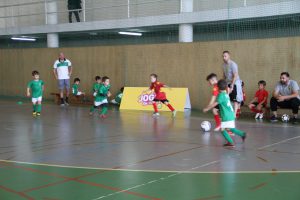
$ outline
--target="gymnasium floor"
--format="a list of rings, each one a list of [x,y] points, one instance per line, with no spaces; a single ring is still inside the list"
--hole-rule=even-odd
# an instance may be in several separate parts
[[[200,130],[200,123],[207,117],[197,113],[179,113],[176,119],[172,119],[169,113],[165,113],[158,119],[153,119],[150,112],[119,111],[115,110],[110,111],[109,118],[103,120],[93,116],[88,116],[88,107],[74,107],[62,108],[58,106],[49,104],[43,105],[42,117],[36,118],[31,117],[31,105],[27,103],[20,105],[11,101],[0,101],[0,200],[29,199],[54,200],[96,200],[100,199],[117,200],[161,199],[172,200],[274,200],[300,200],[300,126],[280,123],[275,124],[256,122],[252,120],[238,120],[238,127],[248,133],[247,143],[242,144],[240,138],[236,137],[237,146],[233,149],[222,148],[223,139],[220,133],[207,133],[203,134]]]

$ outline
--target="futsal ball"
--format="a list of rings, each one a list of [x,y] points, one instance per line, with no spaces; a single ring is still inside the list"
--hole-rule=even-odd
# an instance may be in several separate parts
[[[207,132],[211,130],[211,123],[208,121],[203,121],[201,124],[201,129],[205,132]]]
[[[283,114],[282,117],[282,121],[284,122],[288,122],[290,118],[289,115],[285,114]]]

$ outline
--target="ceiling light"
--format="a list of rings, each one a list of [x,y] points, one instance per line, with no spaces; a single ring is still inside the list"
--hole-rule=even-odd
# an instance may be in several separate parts
[[[118,34],[125,35],[138,36],[142,36],[142,33],[134,32],[126,32],[122,31],[117,33],[120,33]]]

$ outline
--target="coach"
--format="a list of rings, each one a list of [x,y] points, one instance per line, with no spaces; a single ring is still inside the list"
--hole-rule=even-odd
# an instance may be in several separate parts
[[[58,80],[58,85],[60,93],[61,102],[61,106],[68,105],[68,100],[70,89],[70,77],[72,73],[72,66],[70,60],[66,59],[64,54],[62,53],[59,54],[59,59],[55,61],[53,68],[55,68],[53,70],[55,78]],[[64,98],[64,89],[66,89],[66,97],[64,101]]]
[[[288,72],[282,72],[280,76],[280,80],[277,84],[274,91],[273,96],[270,101],[271,111],[273,112],[273,116],[271,117],[271,121],[274,122],[278,121],[277,118],[277,107],[283,108],[287,108],[292,109],[293,115],[292,119],[291,117],[291,122],[293,123],[297,123],[297,119],[298,111],[300,105],[299,88],[298,84],[295,80],[290,80],[290,76]]]

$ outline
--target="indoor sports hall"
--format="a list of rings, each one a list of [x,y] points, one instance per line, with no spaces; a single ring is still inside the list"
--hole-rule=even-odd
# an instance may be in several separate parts
[[[300,118],[298,114],[300,107],[300,0],[12,0],[0,0],[0,200],[206,200],[300,200]]]

